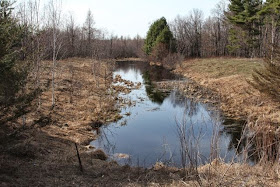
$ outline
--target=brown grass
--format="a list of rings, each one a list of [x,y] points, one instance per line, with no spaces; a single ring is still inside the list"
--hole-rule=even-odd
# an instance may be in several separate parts
[[[65,138],[80,143],[86,143],[94,138],[90,124],[94,121],[102,121],[100,122],[110,121],[112,117],[116,115],[118,112],[114,105],[113,96],[106,95],[106,89],[104,85],[104,80],[101,74],[100,79],[100,86],[96,87],[96,77],[92,73],[92,65],[93,61],[90,59],[71,59],[60,61],[57,64],[55,80],[55,91],[56,105],[52,110],[51,95],[52,93],[49,84],[51,81],[51,70],[52,62],[46,61],[42,62],[41,82],[44,90],[41,96],[41,104],[39,109],[27,115],[27,120],[30,124],[33,121],[39,121],[43,118],[50,118],[53,125],[49,125],[42,129],[44,131],[52,136],[64,137]],[[98,72],[102,72],[106,66],[105,62],[101,62],[101,68]],[[37,105],[37,100],[35,100],[33,106]],[[74,73],[72,75],[71,68]]]
[[[280,116],[279,103],[274,102],[268,97],[252,87],[248,82],[252,77],[252,73],[256,67],[258,69],[262,68],[262,59],[252,59],[236,58],[238,59],[230,58],[212,58],[210,59],[197,59],[185,61],[181,66],[176,69],[177,72],[195,81],[199,84],[215,92],[221,99],[221,108],[225,113],[227,115],[233,118],[240,118],[247,119],[255,125],[264,124],[268,125],[279,124],[280,120]]]
[[[263,61],[262,59],[257,59],[237,58],[206,58],[202,59],[196,59],[185,61],[182,65],[183,68],[187,68],[191,71],[193,71],[197,73],[205,75],[208,77],[213,78],[217,78],[226,77],[234,75],[241,75],[247,78],[251,77],[252,73],[253,73],[254,69],[259,69],[263,67],[262,65]]]
[[[21,126],[19,121],[12,124],[3,124],[0,129],[0,186],[115,186],[199,186],[197,176],[185,176],[185,172],[177,168],[169,168],[159,164],[151,169],[137,168],[133,168],[126,166],[120,166],[114,161],[108,162],[102,160],[107,158],[102,151],[97,151],[89,146],[84,146],[95,137],[90,125],[91,121],[101,121],[101,122],[113,120],[117,115],[117,111],[114,107],[114,102],[108,102],[108,97],[100,98],[97,91],[104,92],[104,87],[97,88],[95,82],[96,78],[91,74],[91,65],[92,61],[88,59],[71,59],[58,62],[56,73],[56,107],[51,111],[51,91],[47,84],[50,80],[51,71],[50,70],[51,62],[43,62],[42,81],[44,91],[41,98],[42,104],[39,110],[33,111],[26,116],[27,120],[27,126]],[[202,186],[279,186],[279,166],[256,166],[252,167],[247,165],[233,164],[225,164],[215,161],[210,164],[198,168],[199,181]],[[240,86],[248,87],[244,85],[246,81],[231,81],[235,80],[234,76],[243,76],[241,75],[232,75],[218,78],[204,79],[194,72],[188,71],[189,63],[185,62],[183,67],[180,71],[192,77],[203,85],[223,90],[223,85],[228,87],[234,83],[236,89]],[[74,84],[73,103],[70,102],[69,81],[71,74],[69,70],[70,66],[74,67]],[[79,142],[78,148],[80,152],[84,173],[80,173],[74,142]],[[236,95],[232,95],[228,102],[232,100]],[[236,94],[245,94],[239,90]],[[247,101],[251,96],[246,98],[242,97]],[[32,105],[36,106],[36,99]],[[232,103],[232,108],[236,105]]]

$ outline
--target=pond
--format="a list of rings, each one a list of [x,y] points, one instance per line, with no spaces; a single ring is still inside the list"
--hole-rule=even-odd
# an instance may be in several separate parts
[[[155,66],[151,66],[147,63],[143,62],[118,62],[113,76],[119,75],[124,79],[132,81],[136,83],[141,82],[141,88],[132,90],[129,94],[121,95],[135,104],[133,106],[121,108],[121,113],[124,117],[117,122],[107,124],[101,127],[99,138],[91,143],[95,147],[103,149],[112,159],[116,160],[121,164],[129,164],[135,166],[150,167],[157,162],[162,162],[165,164],[180,167],[182,166],[182,146],[188,149],[188,154],[199,164],[203,164],[209,162],[213,156],[218,156],[227,161],[237,158],[235,151],[240,139],[242,129],[241,122],[236,121],[224,118],[219,110],[217,110],[212,106],[192,100],[181,95],[176,89],[176,87],[168,92],[164,92],[156,88],[154,82],[159,81],[173,80],[188,81],[171,73],[167,70],[161,67]]]

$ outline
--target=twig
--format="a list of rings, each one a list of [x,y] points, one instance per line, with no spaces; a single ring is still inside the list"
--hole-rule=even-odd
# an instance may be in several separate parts
[[[79,153],[78,148],[76,143],[75,142],[76,152],[77,150],[77,155],[79,162],[81,172],[83,172],[83,168],[82,164]]]

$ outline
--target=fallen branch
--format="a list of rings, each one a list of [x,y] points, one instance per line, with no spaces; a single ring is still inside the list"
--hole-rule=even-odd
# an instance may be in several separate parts
[[[77,155],[79,162],[81,172],[83,172],[83,168],[80,157],[77,145],[75,142],[76,152],[77,150]]]

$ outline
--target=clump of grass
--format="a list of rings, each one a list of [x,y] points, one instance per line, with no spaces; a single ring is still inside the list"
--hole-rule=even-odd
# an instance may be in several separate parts
[[[95,150],[92,154],[92,158],[102,160],[107,160],[108,158],[108,157],[103,150],[99,149]]]

